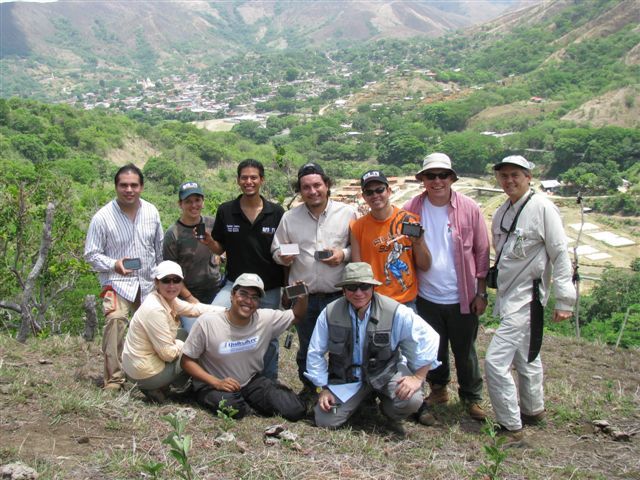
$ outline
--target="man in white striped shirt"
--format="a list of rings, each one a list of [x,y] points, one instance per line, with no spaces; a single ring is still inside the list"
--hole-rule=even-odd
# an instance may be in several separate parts
[[[102,345],[104,357],[104,389],[120,390],[126,378],[121,366],[121,359],[128,318],[153,289],[153,268],[162,261],[163,231],[159,214],[155,206],[140,198],[144,184],[144,178],[140,169],[134,165],[129,164],[120,168],[115,176],[116,198],[100,209],[92,219],[87,233],[84,256],[86,260],[98,274],[102,288],[103,308],[105,316],[105,323]]]

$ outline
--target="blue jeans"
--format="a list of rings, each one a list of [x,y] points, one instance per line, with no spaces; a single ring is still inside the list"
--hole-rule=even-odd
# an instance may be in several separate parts
[[[278,374],[279,342],[277,338],[273,338],[270,343],[268,349],[263,358],[264,364],[264,368],[262,374],[266,377],[273,380],[277,380]],[[261,300],[260,308],[271,309],[277,309],[280,307],[281,295],[281,287],[267,290]],[[211,304],[221,306],[227,308],[231,307],[230,298],[233,282],[228,281],[218,293]]]
[[[306,369],[306,361],[310,340],[316,324],[317,319],[320,314],[328,304],[342,296],[342,291],[325,294],[310,294],[308,298],[308,306],[306,314],[304,318],[296,327],[299,343],[299,349],[296,356],[296,360],[298,368],[298,376],[302,383],[308,388],[315,388],[311,383],[309,379],[304,376]]]

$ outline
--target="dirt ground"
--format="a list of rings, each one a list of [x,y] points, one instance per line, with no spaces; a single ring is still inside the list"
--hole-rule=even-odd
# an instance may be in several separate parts
[[[448,386],[453,399],[448,406],[436,409],[437,425],[429,428],[407,421],[408,437],[399,441],[380,425],[381,419],[376,410],[363,410],[346,429],[334,431],[319,430],[308,421],[289,423],[281,419],[250,417],[233,423],[229,429],[237,440],[217,447],[214,441],[223,430],[224,422],[185,399],[160,406],[149,404],[131,384],[121,395],[104,392],[99,388],[102,362],[98,341],[88,343],[78,337],[31,339],[23,346],[5,335],[0,337],[0,465],[17,459],[38,470],[41,479],[73,479],[152,478],[143,468],[152,461],[166,464],[158,478],[177,478],[177,467],[162,441],[171,429],[159,416],[182,410],[192,416],[185,431],[194,437],[191,460],[197,478],[303,478],[388,479],[428,478],[443,479],[476,478],[479,467],[493,464],[482,448],[492,442],[481,430],[482,425],[469,419],[457,401],[455,382]],[[640,477],[640,351],[621,351],[575,339],[547,336],[543,349],[548,420],[543,426],[526,428],[526,446],[509,450],[496,478],[515,479],[624,479]],[[294,349],[281,349],[280,380],[298,390],[300,385],[295,372]],[[281,423],[298,438],[268,446],[264,443],[263,430],[274,423]],[[606,420],[614,431],[624,432],[620,440],[592,425],[594,420]],[[478,344],[481,359],[492,332],[482,328]]]

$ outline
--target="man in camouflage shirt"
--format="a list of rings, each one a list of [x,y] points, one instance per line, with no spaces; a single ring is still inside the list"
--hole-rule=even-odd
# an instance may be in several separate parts
[[[214,218],[200,215],[204,205],[204,194],[200,186],[195,182],[188,182],[181,185],[179,192],[179,207],[181,211],[181,216],[165,233],[163,248],[163,260],[172,260],[180,265],[184,273],[184,286],[180,295],[186,301],[210,304],[218,291],[221,276],[219,266],[220,258],[205,245],[198,241],[193,230],[197,224],[204,223],[207,231],[211,231],[214,223]],[[189,332],[196,319],[183,317],[182,322],[185,329]]]

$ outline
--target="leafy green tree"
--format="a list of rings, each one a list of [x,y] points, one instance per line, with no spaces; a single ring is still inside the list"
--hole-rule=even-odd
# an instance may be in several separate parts
[[[401,166],[407,163],[416,163],[427,154],[427,145],[410,133],[401,130],[390,134],[380,139],[378,143],[378,159],[381,163]]]
[[[485,172],[485,167],[488,163],[492,163],[500,156],[501,148],[500,142],[496,138],[484,135],[471,131],[451,133],[445,136],[441,142],[436,146],[436,150],[441,151],[449,155],[457,171],[465,173],[481,174]]]
[[[622,178],[618,170],[618,165],[612,161],[592,163],[581,162],[575,167],[571,168],[559,177],[564,182],[575,186],[579,190],[586,194],[599,194],[615,192],[617,188],[622,182]]]
[[[145,165],[143,172],[147,178],[173,188],[175,194],[183,181],[185,177],[185,173],[175,162],[164,156],[158,157],[151,157]]]

